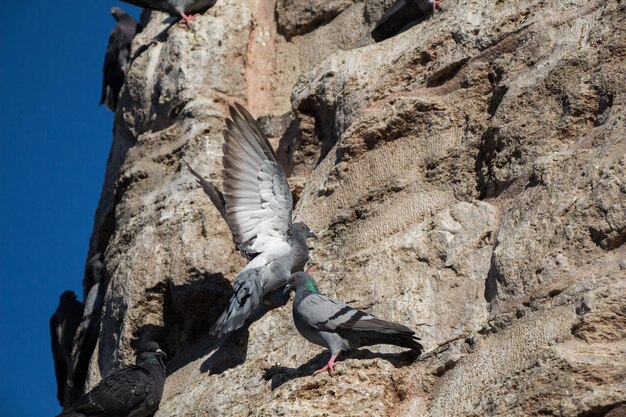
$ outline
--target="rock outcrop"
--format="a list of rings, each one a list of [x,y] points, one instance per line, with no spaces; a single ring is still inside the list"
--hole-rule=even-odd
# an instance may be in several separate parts
[[[133,58],[115,119],[112,146],[89,253],[104,252],[108,285],[98,348],[91,364],[90,385],[121,364],[132,362],[134,349],[142,340],[157,339],[172,358],[158,416],[419,416],[549,415],[584,416],[623,415],[626,396],[626,168],[626,3],[620,0],[525,0],[517,2],[445,1],[445,10],[394,38],[375,45],[368,35],[390,0],[221,0],[186,30],[158,12],[143,14],[144,29],[133,42]],[[325,352],[301,338],[293,326],[290,307],[277,310],[220,345],[207,331],[227,303],[232,281],[245,261],[235,250],[227,227],[182,162],[183,158],[203,175],[220,184],[223,118],[231,102],[242,101],[255,116],[264,116],[298,199],[295,214],[319,235],[310,259],[322,291],[383,318],[416,328],[428,352],[416,361],[395,347],[372,347],[344,356],[334,377],[310,375],[328,359]]]

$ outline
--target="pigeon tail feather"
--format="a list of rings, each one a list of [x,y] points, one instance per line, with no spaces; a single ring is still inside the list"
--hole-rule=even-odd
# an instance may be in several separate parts
[[[263,298],[263,291],[261,279],[256,278],[255,271],[249,271],[253,276],[240,275],[234,284],[234,290],[227,308],[222,314],[211,328],[210,333],[219,337],[236,330],[240,328],[245,324],[247,319],[256,311]]]
[[[339,326],[337,330],[340,334],[342,330],[357,333],[362,346],[381,344],[389,344],[416,350],[421,353],[423,347],[418,341],[419,339],[412,330],[402,325],[375,318],[369,319],[358,319],[353,322],[349,321]]]
[[[85,415],[81,413],[79,413],[71,409],[67,409],[60,414],[55,417],[85,417]]]

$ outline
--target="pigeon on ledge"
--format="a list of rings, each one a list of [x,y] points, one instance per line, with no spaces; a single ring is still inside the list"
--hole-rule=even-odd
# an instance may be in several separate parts
[[[65,394],[65,385],[69,369],[72,363],[71,356],[74,336],[79,325],[83,314],[83,304],[77,300],[76,294],[69,290],[62,293],[60,297],[59,305],[50,319],[50,327],[51,345],[53,356],[57,385],[57,396],[59,403],[63,406]]]
[[[408,29],[423,20],[427,18],[436,10],[441,8],[440,1],[434,0],[397,0],[385,13],[377,23],[371,34],[373,39],[377,42],[390,38]]]
[[[130,51],[131,43],[138,30],[138,25],[134,18],[118,7],[111,8],[111,15],[116,19],[117,23],[109,37],[103,68],[103,78],[100,105],[105,104],[108,109],[115,112],[120,91],[125,81],[127,69],[130,58]]]
[[[321,294],[313,277],[305,272],[299,272],[292,275],[290,282],[285,291],[288,292],[295,291],[296,295],[293,302],[293,316],[295,325],[300,334],[310,342],[328,348],[332,356],[327,365],[314,372],[317,374],[327,370],[332,375],[336,359],[340,352],[378,344],[389,344],[412,349],[419,355],[423,348],[413,330],[404,326],[376,318],[372,315],[352,307],[344,303]]]
[[[223,148],[223,168],[222,172],[224,193],[220,194],[213,185],[194,173],[218,210],[227,222],[237,246],[250,261],[238,275],[233,285],[233,294],[226,309],[211,328],[211,334],[221,336],[238,329],[275,307],[274,303],[283,299],[281,291],[275,292],[284,287],[292,273],[303,269],[309,257],[308,237],[316,237],[304,223],[292,223],[293,198],[283,168],[277,163],[275,154],[267,138],[262,132],[255,120],[240,104],[229,107],[231,119],[226,119],[226,129],[223,133],[225,141]]]
[[[145,9],[160,11],[168,13],[182,18],[181,23],[185,23],[189,27],[192,20],[199,16],[199,13],[203,12],[214,5],[217,0],[121,0]]]
[[[166,355],[155,342],[149,342],[140,351],[136,360],[136,365],[122,368],[114,371],[105,377],[90,391],[82,396],[67,409],[57,417],[84,417],[88,416],[109,417],[146,417],[152,415],[158,408],[162,396],[166,373],[164,361]]]
[[[84,276],[84,286],[89,289],[84,301],[84,310],[75,337],[72,363],[68,370],[64,406],[72,403],[83,393],[90,360],[96,346],[100,332],[101,314],[106,288],[105,273],[101,252],[90,258],[86,264]]]

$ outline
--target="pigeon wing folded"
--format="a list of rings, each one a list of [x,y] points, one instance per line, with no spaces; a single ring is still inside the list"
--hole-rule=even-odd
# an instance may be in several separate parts
[[[67,417],[85,415],[90,416],[95,415],[118,416],[123,416],[128,415],[129,411],[140,407],[150,389],[151,379],[147,370],[139,366],[133,366],[120,369],[110,374],[106,377],[88,393],[84,395],[73,404],[71,408],[62,413],[59,417]]]

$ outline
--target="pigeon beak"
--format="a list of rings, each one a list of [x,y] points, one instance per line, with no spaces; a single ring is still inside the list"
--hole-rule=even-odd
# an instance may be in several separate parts
[[[167,359],[167,356],[165,352],[160,349],[157,349],[155,353],[163,358],[163,359]]]
[[[288,300],[290,296],[290,294],[293,290],[293,288],[291,284],[287,284],[284,289],[283,292],[283,298]]]
[[[309,233],[309,237],[314,239],[318,239],[318,237],[314,232],[310,231]]]

